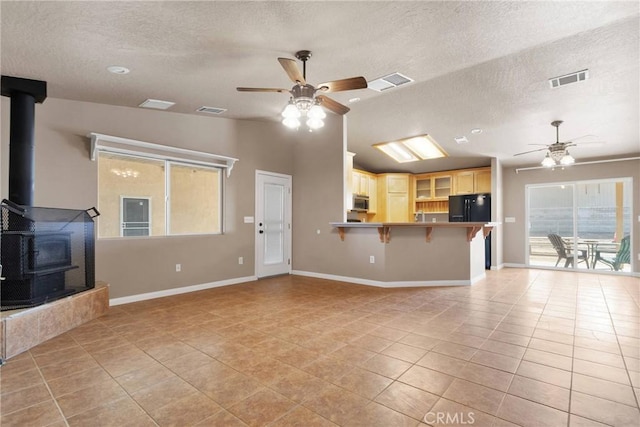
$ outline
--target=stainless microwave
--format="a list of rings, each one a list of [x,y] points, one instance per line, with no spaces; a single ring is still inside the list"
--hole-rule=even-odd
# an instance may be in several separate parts
[[[363,212],[368,212],[369,208],[369,197],[365,195],[354,195],[353,198],[353,206],[352,210],[354,211]]]

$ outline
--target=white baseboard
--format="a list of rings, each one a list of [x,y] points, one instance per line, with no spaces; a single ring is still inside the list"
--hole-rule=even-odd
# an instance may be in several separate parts
[[[524,265],[526,264],[512,263],[504,263],[503,266],[507,268],[528,268]]]
[[[291,274],[309,277],[339,281],[363,285],[387,288],[414,287],[426,287],[449,286],[468,286],[476,282],[485,278],[486,274],[479,275],[471,280],[452,280],[430,281],[398,281],[386,282],[374,280],[351,277],[329,274],[297,270],[293,270]]]
[[[496,266],[491,266],[490,269],[491,271],[495,271],[500,270],[504,268],[505,268],[505,264],[503,263]]]
[[[152,299],[175,295],[192,292],[208,289],[225,286],[248,282],[257,280],[257,276],[248,276],[246,277],[242,277],[207,283],[158,291],[140,294],[129,296],[110,299],[110,306],[113,306]]]

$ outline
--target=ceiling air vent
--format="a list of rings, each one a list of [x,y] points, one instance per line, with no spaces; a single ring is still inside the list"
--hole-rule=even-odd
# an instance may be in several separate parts
[[[198,112],[212,114],[218,115],[223,113],[227,111],[227,109],[220,108],[214,107],[203,106],[195,110]]]
[[[392,74],[376,79],[372,81],[368,82],[368,88],[381,92],[390,89],[409,83],[413,82],[414,80],[397,72]]]
[[[585,69],[580,71],[561,76],[556,77],[549,79],[549,83],[552,88],[556,88],[562,86],[587,80],[589,77],[589,70]]]
[[[139,107],[155,109],[165,110],[171,107],[176,104],[173,102],[166,101],[151,99],[147,99],[147,100],[140,104]]]

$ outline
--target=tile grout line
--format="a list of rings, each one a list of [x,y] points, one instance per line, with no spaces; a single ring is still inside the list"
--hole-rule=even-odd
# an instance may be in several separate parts
[[[53,402],[62,418],[64,422],[66,427],[70,427],[66,417],[58,403],[58,402],[53,393],[39,366],[32,353],[29,350],[29,354],[33,361],[39,374],[41,377]]]
[[[572,414],[571,407],[573,392],[574,367],[575,359],[576,335],[578,316],[579,295],[580,291],[580,284],[578,279],[576,283],[575,305],[574,308],[574,322],[572,344],[571,371],[570,383],[569,392],[569,399],[567,423],[567,427],[570,427]]]
[[[600,290],[603,296],[604,302],[605,303],[616,339],[620,353],[621,358],[628,378],[630,387],[636,401],[636,406],[640,411],[640,402],[639,397],[635,389],[627,363],[623,353],[622,349],[616,328],[607,300],[606,295],[603,290],[602,285],[599,279]],[[627,292],[626,288],[623,289]]]

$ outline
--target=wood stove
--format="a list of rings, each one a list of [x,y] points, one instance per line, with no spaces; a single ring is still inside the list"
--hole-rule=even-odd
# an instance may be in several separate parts
[[[2,310],[34,306],[85,290],[93,288],[95,283],[94,270],[95,257],[94,238],[94,217],[99,213],[93,208],[86,211],[78,210],[19,206],[7,200],[3,200],[0,209],[2,214],[0,218],[0,257],[3,268],[4,279],[1,286],[0,298]]]

